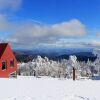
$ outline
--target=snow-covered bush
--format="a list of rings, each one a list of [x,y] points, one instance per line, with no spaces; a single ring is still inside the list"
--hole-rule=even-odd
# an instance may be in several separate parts
[[[63,77],[67,77],[70,72],[71,68],[69,67],[70,65],[70,62],[69,61],[64,59],[60,61],[56,61],[50,60],[46,57],[42,58],[41,56],[37,56],[37,57],[35,60],[34,58],[32,62],[24,63],[22,63],[18,64],[18,74],[21,75],[30,76],[30,75],[39,77],[37,76],[45,76],[60,77],[58,78]],[[68,67],[68,62],[69,64],[69,65]]]
[[[69,60],[63,59],[59,61],[55,61],[51,60],[46,57],[42,58],[41,56],[36,56],[38,57],[34,59],[30,62],[26,63],[22,63],[18,64],[18,71],[17,71],[19,75],[32,76],[37,76],[35,77],[42,76],[46,76],[57,77],[61,78],[62,77],[67,78],[65,77],[70,78],[72,78],[73,68],[74,67],[76,71],[74,72],[76,72],[76,76],[83,76],[90,77],[95,75],[96,74],[100,75],[100,51],[95,49],[93,52],[93,55],[94,53],[97,57],[97,59],[93,62],[88,59],[88,61],[87,62],[81,61],[80,62],[78,61],[76,56],[72,56],[72,54],[69,58]]]

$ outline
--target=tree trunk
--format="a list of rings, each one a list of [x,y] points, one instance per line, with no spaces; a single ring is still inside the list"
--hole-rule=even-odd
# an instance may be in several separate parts
[[[75,68],[73,66],[73,80],[75,80]]]

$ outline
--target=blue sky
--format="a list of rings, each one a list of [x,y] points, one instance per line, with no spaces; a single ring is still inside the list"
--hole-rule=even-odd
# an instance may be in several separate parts
[[[30,19],[34,19],[40,21],[44,23],[50,24],[54,23],[58,23],[69,20],[74,19],[78,19],[80,20],[90,28],[94,28],[95,27],[99,28],[100,27],[99,23],[100,23],[99,17],[100,19],[100,0],[34,0],[26,1],[28,0],[23,0],[22,8],[17,12],[17,16],[19,17],[23,20],[28,18]]]
[[[0,0],[0,38],[1,40],[9,42],[12,46],[14,48],[26,48],[30,49],[34,47],[44,47],[42,46],[51,47],[63,47],[67,48],[72,47],[80,47],[84,48],[89,47],[95,47],[99,48],[100,46],[100,0]]]

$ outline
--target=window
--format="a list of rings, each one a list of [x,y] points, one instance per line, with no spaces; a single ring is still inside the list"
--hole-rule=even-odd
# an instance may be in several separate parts
[[[7,69],[6,62],[7,61],[2,61],[2,70],[6,70]]]
[[[10,67],[14,67],[14,60],[11,60],[10,63]]]

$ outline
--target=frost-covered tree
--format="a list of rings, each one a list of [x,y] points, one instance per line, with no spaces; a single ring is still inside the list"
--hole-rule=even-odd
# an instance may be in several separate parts
[[[18,69],[18,74],[21,75],[25,75],[29,76],[30,75],[39,77],[37,76],[45,76],[60,77],[58,78],[62,77],[66,77],[67,73],[66,68],[67,70],[67,60],[56,61],[50,60],[46,57],[42,58],[41,56],[37,56],[37,58],[33,59],[32,62],[25,63],[21,63],[17,65],[19,66]]]
[[[61,77],[67,78],[65,77],[70,78],[72,78],[73,66],[76,70],[76,75],[79,76],[87,76],[85,77],[89,76],[87,77],[94,75],[94,73],[96,73],[100,74],[100,66],[99,68],[100,63],[99,60],[100,62],[99,57],[95,62],[91,62],[89,59],[87,62],[82,61],[80,62],[78,61],[76,56],[70,56],[68,60],[64,59],[58,61],[54,61],[49,59],[46,57],[42,58],[41,56],[38,56],[31,61],[27,63],[22,63],[18,64],[18,71],[17,71],[19,75],[32,76],[37,76],[35,77],[44,76],[56,77],[63,78]]]
[[[97,58],[93,63],[93,68],[92,69],[94,74],[96,74],[100,75],[100,49],[95,49],[94,48],[93,53]]]

